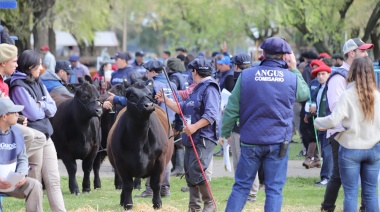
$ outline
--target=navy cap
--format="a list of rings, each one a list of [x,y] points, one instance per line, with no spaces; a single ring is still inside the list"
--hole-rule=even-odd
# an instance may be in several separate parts
[[[187,49],[183,47],[178,47],[174,50],[177,51],[187,52]]]
[[[199,72],[208,72],[212,73],[213,66],[212,65],[210,61],[203,57],[198,57],[196,58],[188,64],[188,68],[191,69],[195,69]]]
[[[231,58],[231,63],[238,65],[251,64],[251,57],[249,55],[245,54],[238,54]]]
[[[63,70],[70,74],[70,75],[74,75],[76,73],[72,70],[70,62],[66,60],[58,60],[56,63],[56,68],[55,66],[56,71]]]
[[[152,60],[154,61],[150,61],[144,64],[143,65],[144,68],[149,71],[154,71],[158,72],[162,71],[164,66],[163,63],[157,60]]]
[[[277,37],[271,37],[264,40],[265,41],[261,44],[260,48],[262,48],[266,53],[271,54],[291,54],[292,52],[292,50],[290,46],[283,38]]]
[[[135,57],[143,57],[145,55],[143,51],[139,51],[135,52]]]
[[[120,52],[116,53],[114,57],[111,57],[111,59],[118,59],[118,58],[128,61],[130,58],[128,54],[129,53],[123,52]]]
[[[80,57],[77,55],[74,55],[70,56],[69,60],[70,62],[74,62],[79,61]]]

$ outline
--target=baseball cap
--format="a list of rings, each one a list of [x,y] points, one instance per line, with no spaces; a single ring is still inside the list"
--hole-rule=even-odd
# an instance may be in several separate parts
[[[0,98],[0,116],[4,115],[4,114],[16,112],[21,112],[24,108],[24,106],[22,105],[16,105],[8,98]]]
[[[79,61],[80,57],[77,55],[72,55],[71,57],[70,55],[69,61],[71,62],[75,62]]]
[[[163,63],[157,60],[154,60],[150,61],[144,64],[143,65],[144,68],[149,71],[155,71],[157,72],[162,71],[164,66]]]
[[[283,38],[277,37],[271,37],[264,40],[265,41],[261,44],[260,48],[262,48],[266,53],[271,54],[291,54],[292,52],[292,50],[290,46]]]
[[[320,53],[318,56],[318,58],[331,58],[331,56],[327,53]]]
[[[61,70],[63,70],[70,74],[70,75],[74,75],[76,73],[72,70],[70,62],[65,60],[58,60],[56,63],[56,68],[55,66],[56,71]]]
[[[143,57],[145,55],[143,51],[139,51],[135,52],[135,57]]]
[[[350,39],[347,41],[346,42],[343,47],[343,53],[346,54],[350,51],[353,50],[358,49],[363,50],[372,49],[374,45],[372,44],[368,44],[364,43],[361,39],[357,38],[352,38],[354,39]]]
[[[117,53],[116,53],[114,57],[111,57],[111,59],[118,59],[118,58],[128,61],[130,59],[128,54],[125,52],[119,52]]]
[[[310,67],[313,67],[315,65],[319,67],[324,66],[322,65],[327,65],[321,60],[312,60],[311,64],[310,62]]]
[[[219,60],[217,60],[217,64],[225,64],[230,65],[231,64],[231,60],[229,56],[225,56]]]
[[[332,55],[332,59],[339,59],[344,60],[343,56],[340,54],[337,53]]]
[[[238,65],[249,64],[251,64],[251,57],[249,55],[245,54],[238,54],[231,58],[231,63]]]
[[[196,58],[188,64],[188,68],[192,70],[192,69],[196,69],[198,72],[211,73],[212,73],[212,67],[213,67],[210,61],[203,57],[198,57]]]

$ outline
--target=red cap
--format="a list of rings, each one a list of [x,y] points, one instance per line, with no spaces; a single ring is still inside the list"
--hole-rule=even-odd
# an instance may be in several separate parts
[[[310,62],[310,67],[314,67],[312,66],[317,65],[319,67],[325,65],[327,65],[321,60],[312,60],[311,64]]]
[[[312,71],[311,74],[313,77],[317,77],[318,72],[327,71],[325,72],[331,73],[332,71],[330,67],[326,65],[321,65],[323,66],[320,66]]]
[[[318,55],[318,58],[331,58],[331,56],[327,53],[322,53]]]
[[[42,51],[49,51],[50,50],[49,46],[45,45],[43,46],[41,46],[40,49]]]

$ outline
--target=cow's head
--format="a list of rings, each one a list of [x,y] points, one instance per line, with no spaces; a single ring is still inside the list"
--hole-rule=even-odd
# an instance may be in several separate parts
[[[139,117],[145,117],[150,115],[155,109],[153,102],[153,99],[151,91],[147,88],[143,82],[137,82],[139,83],[135,83],[126,90],[126,98],[128,99],[127,104],[128,110],[130,113]]]
[[[88,83],[89,82],[84,82],[84,83],[78,86],[72,87],[73,90],[74,88],[75,93],[75,97],[83,109],[84,110],[92,116],[95,116],[100,117],[102,113],[102,109],[99,100],[100,95],[98,91],[95,86]]]

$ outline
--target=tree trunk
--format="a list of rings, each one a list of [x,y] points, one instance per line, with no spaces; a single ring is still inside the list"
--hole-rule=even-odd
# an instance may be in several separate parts
[[[48,30],[48,41],[50,49],[50,52],[54,55],[56,55],[56,39],[54,29],[51,27],[49,27]]]
[[[379,47],[380,43],[379,41],[380,39],[380,33],[378,34],[377,35],[376,30],[374,30],[374,31],[371,35],[371,40],[373,45],[374,43],[373,52],[375,61],[379,60],[380,58],[380,45]]]
[[[45,27],[41,26],[41,24],[37,24],[35,28],[34,27],[33,32],[34,44],[33,49],[38,50],[39,50],[40,47],[44,45],[48,45],[48,29]]]
[[[323,41],[319,41],[315,43],[314,46],[319,53],[325,52],[326,53],[330,53],[330,51],[326,46]]]
[[[376,5],[369,19],[365,28],[365,34],[362,39],[365,43],[369,38],[369,37],[373,35],[370,34],[374,31],[376,33],[377,26],[376,28],[377,23],[380,18],[380,0]]]

